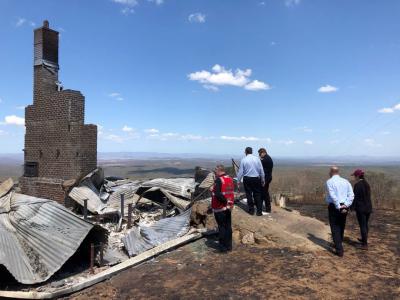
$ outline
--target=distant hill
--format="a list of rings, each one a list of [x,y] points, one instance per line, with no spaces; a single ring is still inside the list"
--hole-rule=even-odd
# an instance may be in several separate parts
[[[400,157],[384,157],[362,156],[318,157],[283,157],[275,156],[273,158],[276,164],[283,165],[302,165],[325,166],[329,166],[334,164],[341,165],[356,165],[361,166],[372,165],[395,166],[400,166]],[[147,152],[98,152],[98,158],[99,162],[114,160],[220,160],[228,160],[232,158],[238,161],[241,159],[242,155],[231,156],[231,155],[192,153],[169,153]],[[0,165],[18,165],[23,163],[23,153],[0,153]]]

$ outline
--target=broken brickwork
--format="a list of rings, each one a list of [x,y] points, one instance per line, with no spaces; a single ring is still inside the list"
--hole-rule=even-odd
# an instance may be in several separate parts
[[[46,20],[42,26],[34,31],[34,74],[33,105],[26,106],[25,113],[26,131],[24,153],[24,174],[20,181],[21,191],[26,194],[38,197],[48,198],[63,202],[64,198],[61,184],[63,180],[74,179],[88,173],[97,167],[97,125],[84,125],[85,98],[79,91],[69,90],[63,90],[58,79],[59,66],[58,61],[58,39],[59,33],[49,28],[49,24]]]

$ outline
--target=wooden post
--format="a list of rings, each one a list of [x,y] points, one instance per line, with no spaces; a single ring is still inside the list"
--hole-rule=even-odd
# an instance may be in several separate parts
[[[87,205],[88,199],[84,199],[84,220],[87,220]]]
[[[163,209],[162,218],[165,218],[166,216],[167,203],[168,203],[167,197],[164,197],[163,202]]]
[[[90,273],[92,273],[93,275],[94,271],[94,245],[92,242],[90,245]]]
[[[121,199],[121,208],[120,210],[121,214],[121,218],[125,217],[124,216],[124,202],[125,198],[124,196],[126,195],[122,194],[120,195]]]
[[[127,227],[128,229],[132,227],[132,203],[129,203],[128,206],[128,223]]]
[[[101,241],[100,244],[100,261],[99,263],[101,267],[103,265],[104,253],[104,245]]]

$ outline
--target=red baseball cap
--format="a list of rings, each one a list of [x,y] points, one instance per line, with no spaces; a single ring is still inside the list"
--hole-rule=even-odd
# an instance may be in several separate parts
[[[360,169],[357,169],[350,175],[359,177],[364,175],[364,171]]]

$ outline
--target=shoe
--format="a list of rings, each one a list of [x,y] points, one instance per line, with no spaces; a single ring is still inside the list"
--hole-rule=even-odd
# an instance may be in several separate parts
[[[255,213],[255,211],[253,210],[248,210],[248,212],[250,215],[254,215]]]
[[[367,251],[368,249],[368,245],[366,244],[362,244],[360,247],[361,250]]]
[[[263,215],[262,212],[257,212],[256,215],[258,216],[262,216]]]
[[[336,255],[339,257],[343,257],[344,255],[344,251],[336,251]]]

